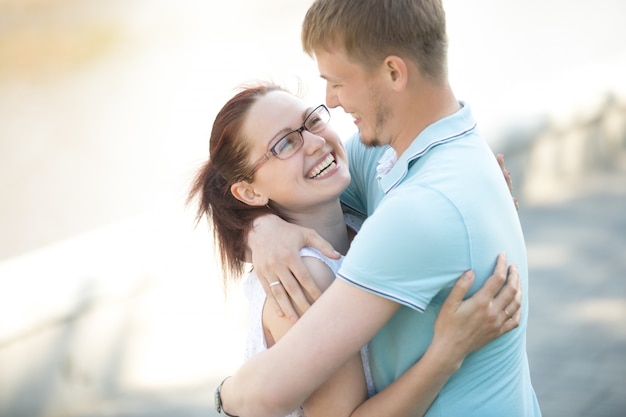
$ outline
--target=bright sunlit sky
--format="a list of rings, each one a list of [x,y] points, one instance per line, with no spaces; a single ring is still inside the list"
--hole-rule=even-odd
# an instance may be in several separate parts
[[[312,103],[324,101],[324,87],[313,61],[300,50],[300,24],[309,2],[287,0],[211,2],[197,0],[171,1],[84,1],[0,0],[4,24],[0,28],[0,121],[0,185],[4,191],[0,224],[7,238],[0,244],[0,260],[150,209],[163,194],[182,194],[194,164],[204,157],[213,116],[239,83],[256,79],[272,79],[297,90],[300,79]],[[626,14],[626,3],[618,0],[474,1],[444,0],[448,19],[450,80],[458,98],[468,101],[489,141],[497,146],[499,130],[513,123],[522,124],[540,115],[566,119],[610,90],[624,94],[626,66],[626,29],[621,20]],[[337,109],[332,120],[345,137],[355,131],[350,118]]]

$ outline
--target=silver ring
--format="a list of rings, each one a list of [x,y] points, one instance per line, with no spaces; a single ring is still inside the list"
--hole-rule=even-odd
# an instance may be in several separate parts
[[[271,283],[270,282],[269,287],[278,286],[276,285],[281,285],[281,282],[279,281],[275,281]]]

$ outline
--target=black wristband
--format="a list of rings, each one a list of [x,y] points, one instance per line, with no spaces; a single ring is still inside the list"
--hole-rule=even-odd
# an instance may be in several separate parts
[[[216,411],[220,414],[226,415],[228,417],[239,417],[230,414],[226,412],[223,408],[223,406],[221,398],[221,390],[224,383],[230,376],[224,379],[215,390],[215,395],[214,399],[215,403],[215,407]]]

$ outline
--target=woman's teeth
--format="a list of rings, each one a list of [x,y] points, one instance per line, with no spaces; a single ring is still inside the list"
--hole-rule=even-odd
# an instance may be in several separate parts
[[[330,168],[331,168],[337,165],[336,164],[333,154],[329,154],[322,162],[312,169],[310,174],[309,177],[311,179],[318,177],[324,172]]]

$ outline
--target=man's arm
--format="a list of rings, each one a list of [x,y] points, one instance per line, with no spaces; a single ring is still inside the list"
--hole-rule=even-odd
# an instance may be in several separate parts
[[[257,276],[267,295],[267,300],[279,316],[285,315],[295,322],[299,316],[296,310],[305,311],[311,306],[308,297],[315,300],[321,295],[321,291],[308,270],[303,263],[299,253],[300,249],[307,246],[314,247],[330,258],[338,259],[341,255],[335,251],[329,243],[313,230],[289,223],[274,215],[266,215],[256,219],[247,241],[251,253],[251,257]],[[278,281],[280,285],[269,285]]]

